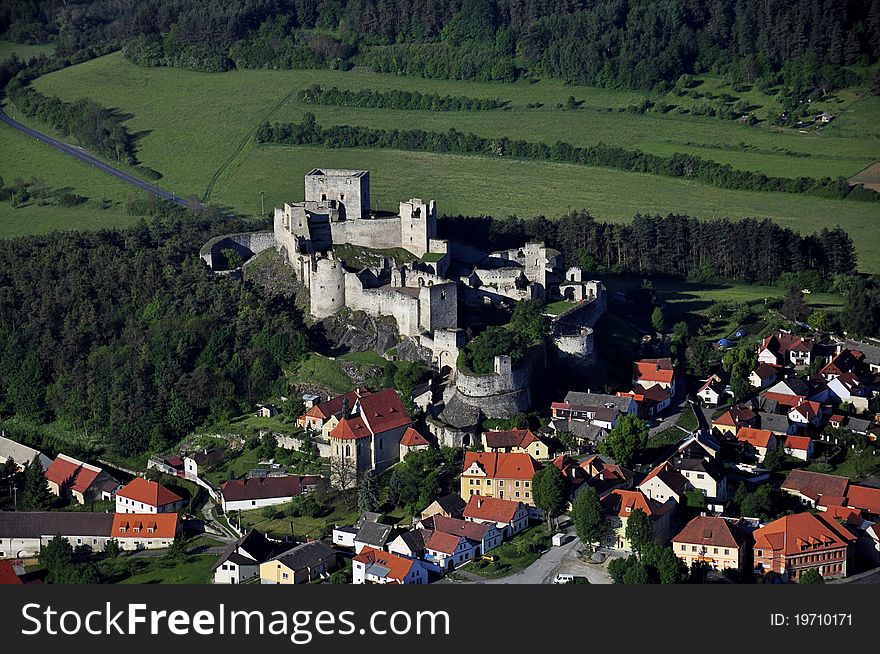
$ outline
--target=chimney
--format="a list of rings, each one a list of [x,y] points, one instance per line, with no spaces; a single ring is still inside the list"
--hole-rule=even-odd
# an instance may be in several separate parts
[[[348,398],[344,396],[342,406],[342,419],[346,419],[350,417],[350,410]]]

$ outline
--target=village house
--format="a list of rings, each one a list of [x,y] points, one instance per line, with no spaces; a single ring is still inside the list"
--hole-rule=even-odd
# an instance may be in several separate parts
[[[337,423],[329,433],[331,450],[330,459],[331,483],[334,488],[345,489],[356,486],[358,475],[367,470],[381,472],[400,460],[400,442],[407,429],[411,427],[412,421],[396,390],[389,388],[358,397],[349,410],[347,401],[343,402],[343,408]]]
[[[338,567],[338,554],[327,542],[320,540],[300,544],[272,557],[260,564],[259,568],[260,584],[305,584],[325,577]]]
[[[741,405],[735,405],[722,414],[712,422],[712,428],[723,435],[735,436],[738,430],[744,427],[753,427],[757,421],[757,415],[748,407]]]
[[[803,338],[784,331],[781,331],[764,339],[758,348],[758,362],[782,366],[787,364],[797,366],[809,366],[812,360],[812,354],[815,344],[814,339],[806,337]]]
[[[45,547],[57,534],[66,539],[73,548],[86,545],[96,552],[104,551],[107,542],[113,538],[114,513],[102,513],[55,511],[56,512],[0,512],[0,558],[27,559],[37,557],[42,547]]]
[[[671,499],[678,504],[682,503],[685,492],[692,487],[685,476],[680,473],[668,460],[658,465],[644,478],[637,488],[648,498],[662,504]]]
[[[18,472],[23,472],[27,465],[31,464],[35,458],[39,458],[40,463],[44,471],[47,470],[52,463],[52,459],[35,449],[12,440],[0,435],[0,464],[5,464],[7,460],[12,460],[17,466]]]
[[[745,427],[741,427],[736,434],[736,440],[741,443],[745,454],[755,456],[759,462],[763,462],[766,457],[768,452],[777,448],[777,440],[774,434],[768,430]]]
[[[880,519],[880,489],[853,483],[846,477],[796,469],[791,471],[781,486],[782,490],[800,499],[805,505],[824,511],[837,507],[843,507],[857,511],[864,518],[868,520]]]
[[[865,365],[862,363],[864,356],[861,352],[855,353],[848,349],[842,348],[832,358],[819,372],[819,376],[828,382],[844,374],[857,372]]]
[[[554,458],[551,462],[561,472],[563,477],[567,480],[569,487],[573,492],[584,483],[588,481],[589,477],[586,471],[580,467],[579,461],[567,455],[563,454]]]
[[[787,435],[784,440],[784,449],[785,453],[795,458],[805,461],[810,461],[813,457],[813,452],[814,448],[812,439],[806,436],[801,436]]]
[[[663,546],[669,541],[672,518],[677,506],[675,500],[670,498],[664,504],[649,498],[639,490],[615,489],[602,497],[600,501],[606,520],[606,533],[603,545],[611,548],[631,550],[631,544],[626,535],[626,528],[628,520],[635,511],[639,509],[645,513],[650,521],[655,540]]]
[[[795,406],[790,408],[787,415],[790,421],[798,425],[817,427],[821,424],[823,415],[822,411],[822,407],[818,402],[812,401],[805,401]]]
[[[352,584],[428,584],[428,572],[420,561],[367,547],[356,556],[352,560],[353,579]]]
[[[22,585],[25,583],[23,579],[16,570],[16,566],[10,561],[6,560],[0,560],[0,585]]]
[[[416,527],[410,530],[402,532],[392,541],[388,544],[387,551],[400,556],[417,559],[424,560],[425,548],[425,544],[433,532],[432,529]],[[434,568],[434,572],[440,573],[439,569]]]
[[[464,509],[466,505],[466,501],[458,494],[453,493],[439,498],[433,502],[420,513],[423,520],[432,516],[439,515],[450,518],[461,518]]]
[[[873,395],[866,386],[862,385],[861,381],[858,376],[851,372],[846,372],[831,379],[828,383],[828,389],[833,400],[842,405],[850,405],[854,412],[860,413],[868,411],[870,400]]]
[[[226,481],[221,487],[220,493],[223,510],[227,513],[239,510],[248,510],[287,503],[301,494],[312,492],[327,482],[324,478],[314,475],[299,476],[295,475],[276,477],[258,477]]]
[[[449,534],[434,530],[425,543],[424,559],[427,563],[435,565],[441,574],[451,571],[463,563],[473,559],[477,547],[476,543],[459,534]]]
[[[182,460],[185,477],[192,480],[198,477],[200,473],[215,467],[223,463],[226,457],[226,449],[218,444],[210,447],[205,447],[199,450],[185,455]]]
[[[779,379],[781,370],[781,366],[768,363],[759,363],[756,368],[751,371],[749,377],[749,383],[754,387],[761,389],[776,383]]]
[[[393,526],[381,523],[377,520],[370,520],[366,519],[361,521],[353,540],[353,546],[356,553],[360,553],[364,548],[371,548],[379,550],[385,550],[388,544],[392,539]]]
[[[182,526],[177,513],[142,514],[127,514],[118,513],[113,514],[112,537],[117,540],[121,549],[126,551],[133,550],[146,550],[171,547]]]
[[[794,431],[794,427],[790,422],[787,415],[782,415],[774,413],[762,412],[758,412],[758,423],[761,429],[767,430],[774,434],[777,438],[786,436],[790,434]]]
[[[672,538],[672,550],[690,568],[696,563],[704,563],[714,570],[719,571],[729,570],[742,571],[745,560],[745,550],[748,539],[748,531],[741,519],[733,519],[701,515],[690,520],[678,534]]]
[[[45,472],[50,491],[60,497],[69,497],[81,505],[94,500],[113,501],[116,493],[121,486],[120,482],[100,468],[83,462],[63,454],[59,454]]]
[[[484,449],[489,452],[502,453],[521,453],[526,454],[537,460],[549,460],[550,453],[548,445],[529,429],[513,429],[502,431],[488,431],[483,434]]]
[[[187,500],[181,497],[167,488],[156,482],[139,477],[135,477],[130,483],[122,487],[116,494],[116,513],[165,513],[176,512],[186,506]]]
[[[855,535],[835,520],[824,515],[806,512],[782,517],[754,531],[754,559],[756,571],[765,574],[772,572],[779,574],[787,581],[797,582],[807,569],[816,569],[824,577],[828,579],[846,577],[849,563],[853,554]]]
[[[463,514],[465,520],[481,524],[492,524],[503,533],[505,538],[509,538],[523,530],[528,526],[530,514],[527,506],[521,501],[513,501],[475,495],[469,499]]]
[[[551,402],[551,415],[554,420],[563,420],[567,419],[573,422],[587,423],[601,429],[610,430],[614,428],[618,416],[629,413],[635,414],[638,409],[636,402],[629,396],[570,391],[563,402]]]
[[[475,556],[479,556],[488,552],[502,544],[504,540],[504,528],[499,528],[497,522],[466,520],[435,515],[431,518],[421,521],[422,527],[449,534],[464,537],[475,544]],[[503,523],[514,528],[516,521],[515,513],[513,521]],[[506,520],[508,516],[501,516]]]
[[[658,385],[668,390],[670,394],[674,396],[676,389],[676,376],[673,364],[670,358],[661,358],[657,359],[644,359],[635,362],[633,371],[632,380],[633,385],[648,389],[656,385]]]
[[[251,529],[244,535],[229,545],[223,550],[212,568],[214,584],[240,584],[260,577],[260,565],[279,552],[279,548],[284,546],[267,539],[265,535],[256,529]]]
[[[521,501],[530,506],[534,506],[531,490],[531,480],[539,467],[529,454],[481,452],[467,451],[465,455],[463,470],[460,481],[461,497],[467,501],[474,495]]]
[[[719,375],[713,374],[704,382],[697,392],[697,396],[704,406],[718,406],[725,394],[726,386]]]
[[[586,474],[588,478],[586,483],[575,489],[575,495],[588,485],[595,488],[600,497],[609,491],[617,488],[632,489],[635,481],[635,473],[616,464],[611,464],[605,461],[598,455],[592,455],[578,465]]]
[[[400,457],[402,461],[411,452],[429,449],[430,443],[425,437],[412,427],[409,427],[404,433],[400,441]]]
[[[845,348],[853,352],[853,354],[860,357],[861,361],[867,366],[869,371],[875,373],[880,373],[880,346],[852,340],[845,340],[843,343],[838,345],[838,352]]]
[[[666,409],[670,406],[672,399],[672,395],[669,389],[659,384],[655,384],[648,387],[640,385],[634,385],[633,390],[627,393],[621,392],[617,394],[621,396],[631,397],[637,404],[637,414],[640,418],[648,420],[655,419]]]
[[[722,467],[717,464],[711,456],[683,456],[677,455],[670,460],[672,465],[687,481],[690,486],[697,490],[701,491],[706,498],[707,508],[714,511],[722,511],[728,496],[727,477]]]

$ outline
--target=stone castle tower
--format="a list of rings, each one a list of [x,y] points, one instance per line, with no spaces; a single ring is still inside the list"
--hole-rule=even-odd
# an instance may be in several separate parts
[[[313,317],[320,319],[331,316],[346,305],[345,280],[345,270],[341,262],[335,258],[331,251],[326,258],[315,258],[313,254],[310,263],[311,268],[310,291],[310,311]]]
[[[420,257],[429,251],[429,240],[436,238],[437,233],[436,214],[436,205],[434,199],[427,202],[417,198],[404,202],[400,202],[399,213],[401,224],[401,246]]]
[[[314,168],[305,175],[305,202],[315,202],[330,203],[337,208],[341,219],[348,219],[369,218],[371,210],[370,203],[370,188],[369,171],[344,169]]]

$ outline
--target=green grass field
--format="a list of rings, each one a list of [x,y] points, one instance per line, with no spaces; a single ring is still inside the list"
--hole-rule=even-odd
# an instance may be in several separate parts
[[[8,186],[17,179],[28,180],[34,177],[44,178],[51,194],[55,195],[69,191],[88,198],[85,204],[71,208],[60,208],[51,196],[48,205],[41,206],[32,200],[26,205],[14,208],[10,201],[0,202],[0,238],[47,232],[57,229],[97,229],[107,227],[122,227],[134,224],[137,219],[126,213],[123,205],[126,199],[139,193],[135,188],[47,146],[3,124],[0,128],[0,175]]]
[[[774,175],[850,176],[880,158],[880,102],[847,90],[831,110],[840,116],[826,129],[806,133],[673,113],[636,115],[616,110],[642,100],[644,93],[571,86],[554,80],[501,84],[410,78],[359,71],[235,71],[219,74],[134,66],[116,53],[44,76],[34,83],[38,90],[70,100],[85,96],[134,116],[126,124],[138,137],[138,154],[144,164],[164,173],[163,186],[183,196],[201,195],[243,214],[259,213],[260,191],[265,191],[267,207],[302,198],[302,173],[315,166],[366,167],[373,171],[374,205],[395,209],[399,200],[411,196],[436,198],[441,213],[555,216],[572,209],[588,209],[601,219],[629,220],[634,212],[685,212],[698,216],[769,217],[802,232],[839,224],[854,235],[864,271],[880,271],[879,205],[788,194],[728,191],[687,181],[595,168],[540,162],[525,162],[377,150],[361,151],[256,146],[253,131],[264,120],[297,121],[310,110],[324,126],[341,123],[374,127],[445,129],[452,127],[488,136],[503,135],[547,142],[563,140],[582,145],[601,142],[665,154],[680,150]],[[295,92],[312,83],[347,88],[399,89],[505,99],[511,103],[508,111],[460,113],[328,107],[298,103]],[[694,90],[716,94],[728,91],[720,80],[709,79]],[[762,102],[768,114],[775,112],[775,99],[750,92],[744,98]],[[576,111],[557,109],[571,95],[584,104]],[[684,104],[701,100],[669,96],[668,102]],[[527,103],[542,102],[542,108],[528,110]]]
[[[136,584],[205,584],[209,582],[211,575],[209,571],[218,558],[214,555],[198,555],[187,557],[184,561],[169,563],[160,558],[154,558],[144,559],[149,562],[144,564],[138,572],[120,582],[127,585]]]

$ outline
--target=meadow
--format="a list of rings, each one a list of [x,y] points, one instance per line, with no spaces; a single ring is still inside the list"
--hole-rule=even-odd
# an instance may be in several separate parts
[[[116,53],[41,77],[34,84],[39,91],[72,100],[85,96],[133,116],[125,124],[137,138],[138,156],[144,164],[163,173],[162,186],[184,196],[197,196],[244,214],[259,214],[261,190],[268,208],[302,198],[302,174],[316,165],[370,168],[373,172],[374,202],[381,209],[396,209],[398,200],[413,196],[436,198],[441,213],[556,216],[573,209],[586,209],[602,220],[629,220],[635,212],[683,212],[698,216],[768,217],[805,233],[838,223],[853,234],[864,271],[880,271],[880,239],[874,226],[880,218],[880,205],[787,194],[724,190],[687,181],[612,170],[542,162],[528,162],[378,150],[331,150],[256,145],[252,135],[262,121],[299,121],[308,110],[324,125],[343,124],[388,128],[458,129],[486,136],[507,136],[551,143],[561,139],[582,146],[600,142],[662,154],[687,152],[742,168],[783,176],[851,176],[880,158],[880,98],[864,97],[858,89],[847,91],[822,106],[838,116],[828,127],[808,133],[672,112],[636,114],[621,110],[646,98],[642,92],[573,86],[554,79],[510,84],[422,79],[366,72],[245,70],[219,74],[136,67]],[[394,89],[507,100],[507,110],[480,112],[438,112],[322,106],[300,102],[297,91],[314,83],[351,89]],[[753,90],[742,96],[770,117],[778,111],[775,98]],[[705,79],[693,90],[714,96],[731,91],[721,80]],[[703,100],[669,94],[664,101],[683,106]],[[580,104],[577,110],[564,109],[570,95]]]
[[[41,44],[37,45],[15,43],[0,39],[0,62],[14,54],[24,60],[43,54],[51,55],[55,48],[54,45],[45,45]]]

